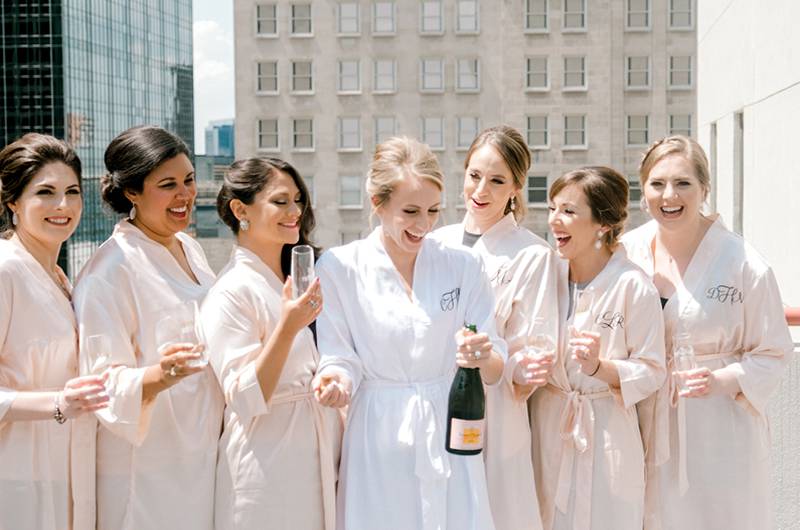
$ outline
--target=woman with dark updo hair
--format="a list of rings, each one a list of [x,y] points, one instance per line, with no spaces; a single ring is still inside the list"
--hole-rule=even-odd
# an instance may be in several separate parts
[[[0,232],[5,231],[0,241],[0,463],[0,529],[65,530],[71,527],[70,467],[71,419],[106,406],[108,402],[102,376],[78,377],[77,329],[71,303],[71,284],[56,262],[62,245],[77,228],[82,210],[81,164],[75,152],[63,142],[51,136],[29,133],[4,148],[0,154]]]
[[[237,245],[230,260],[203,303],[202,318],[211,353],[211,361],[225,395],[226,409],[217,470],[215,521],[217,530],[248,530],[268,527],[277,530],[335,530],[335,481],[342,427],[338,411],[322,407],[314,398],[311,382],[316,373],[319,356],[309,326],[323,309],[319,280],[293,300],[290,272],[291,249],[298,244],[308,244],[314,221],[308,191],[297,171],[290,164],[275,158],[253,158],[235,162],[227,173],[217,201],[218,214],[236,235]]]
[[[186,528],[205,530],[213,529],[213,500],[216,451],[224,403],[212,370],[201,362],[198,345],[157,339],[158,322],[202,301],[215,278],[198,243],[182,231],[188,227],[196,195],[195,176],[186,145],[175,135],[159,127],[141,126],[124,131],[111,142],[104,155],[108,173],[102,180],[102,198],[114,211],[126,216],[86,265],[77,282],[74,305],[81,332],[81,372],[106,375],[111,405],[95,415],[100,424],[82,431],[81,446],[91,446],[96,439],[96,473],[84,474],[77,492],[83,514],[97,514],[97,530]],[[97,351],[87,339],[97,335],[106,337],[108,352]],[[85,525],[95,528],[90,520]]]

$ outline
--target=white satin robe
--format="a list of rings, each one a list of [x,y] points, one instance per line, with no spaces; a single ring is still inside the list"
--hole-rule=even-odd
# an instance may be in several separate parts
[[[644,453],[639,429],[636,405],[659,389],[665,380],[663,321],[658,293],[647,276],[618,250],[603,269],[577,297],[572,318],[567,318],[569,302],[568,262],[560,259],[558,280],[560,321],[559,359],[546,386],[533,394],[531,401],[534,467],[544,528],[548,530],[642,530],[645,490]],[[600,358],[613,361],[618,370],[621,386],[614,389],[600,379],[584,375],[568,350],[569,325],[581,330],[601,333]]]
[[[540,530],[542,525],[536,493],[531,452],[531,434],[527,400],[530,394],[512,384],[514,370],[521,356],[532,321],[537,317],[543,318],[548,333],[555,338],[558,330],[557,258],[546,241],[516,223],[513,214],[509,213],[481,236],[472,249],[481,256],[495,295],[495,318],[498,334],[507,342],[509,355],[502,384],[486,387],[487,427],[486,445],[483,453],[484,457],[489,495],[496,530]],[[443,227],[432,235],[450,246],[461,247],[464,230],[463,222]]]
[[[318,363],[318,355],[311,330],[305,327],[295,338],[275,390],[269,400],[264,399],[256,374],[255,359],[271,336],[280,318],[283,282],[253,252],[236,246],[231,259],[206,297],[202,310],[202,320],[209,347],[211,362],[223,389],[226,402],[224,430],[220,441],[217,471],[215,521],[216,530],[254,530],[264,528],[276,530],[335,530],[335,499],[336,475],[342,431],[342,419],[338,410],[321,406],[314,397],[311,385]]]
[[[71,499],[69,488],[71,421],[60,425],[52,418],[34,421],[7,421],[3,419],[19,392],[30,391],[56,391],[62,389],[68,380],[78,375],[77,342],[77,328],[71,304],[42,267],[21,244],[14,241],[0,239],[0,530],[67,530],[70,526]]]
[[[673,338],[679,331],[689,333],[698,365],[714,370],[723,368],[736,376],[742,390],[737,394],[688,399],[678,397],[673,385],[665,385],[652,402],[648,426],[652,457],[648,459],[648,496],[646,529],[724,528],[728,530],[768,529],[772,527],[770,503],[771,490],[767,406],[791,357],[793,346],[774,274],[762,257],[739,236],[729,231],[717,216],[698,247],[684,274],[683,282],[664,307],[667,350],[671,356]],[[657,228],[657,221],[651,221],[622,237],[629,256],[652,276],[654,269],[652,244]]]
[[[159,394],[146,406],[141,402],[145,368],[160,361],[155,336],[156,323],[160,312],[190,300],[201,301],[215,280],[198,243],[183,233],[176,234],[182,245],[187,260],[199,284],[193,281],[164,246],[152,240],[128,221],[122,220],[85,266],[75,286],[74,303],[81,339],[80,366],[83,374],[108,372],[107,388],[111,397],[110,406],[95,413],[96,420],[88,416],[74,438],[82,461],[75,487],[76,507],[76,530],[94,527],[94,511],[96,506],[96,529],[101,530],[157,530],[168,528],[212,529],[216,459],[224,402],[218,383],[211,367],[186,378]],[[112,350],[107,358],[92,358],[85,349],[85,339],[93,335],[107,335]]]
[[[401,277],[382,245],[379,227],[363,240],[330,250],[321,257],[317,268],[324,296],[324,309],[317,324],[322,373],[342,372],[353,381],[353,399],[349,408],[343,443],[337,510],[337,530],[493,530],[482,459],[480,455],[468,456],[451,455],[445,451],[445,439],[448,395],[456,367],[454,334],[467,322],[476,324],[479,331],[488,333],[497,351],[505,358],[505,344],[495,333],[493,296],[478,257],[470,251],[447,248],[426,237],[415,261],[412,297],[407,294]]]

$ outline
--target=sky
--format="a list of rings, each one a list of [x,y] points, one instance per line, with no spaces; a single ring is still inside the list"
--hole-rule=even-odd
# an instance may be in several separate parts
[[[195,153],[205,154],[205,143],[204,130],[210,120],[234,118],[235,111],[234,100],[233,14],[233,0],[193,0],[194,58]]]

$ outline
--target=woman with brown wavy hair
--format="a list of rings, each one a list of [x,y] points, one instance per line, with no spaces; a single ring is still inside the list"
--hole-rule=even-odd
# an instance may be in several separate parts
[[[230,260],[202,305],[203,322],[211,354],[211,361],[224,392],[227,407],[217,469],[215,523],[217,530],[255,530],[266,525],[277,530],[335,530],[335,480],[342,426],[338,411],[323,407],[315,400],[311,385],[320,358],[309,326],[322,311],[322,297],[318,279],[294,300],[289,272],[292,247],[307,243],[315,222],[308,191],[295,167],[277,158],[253,158],[235,162],[227,173],[216,203],[219,215],[235,234],[237,243]]]

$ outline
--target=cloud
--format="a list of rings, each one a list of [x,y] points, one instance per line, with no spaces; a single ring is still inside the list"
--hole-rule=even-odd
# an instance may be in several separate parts
[[[193,27],[194,58],[195,124],[195,152],[205,153],[204,138],[204,129],[209,121],[234,117],[234,74],[233,35],[214,20],[196,20]]]

